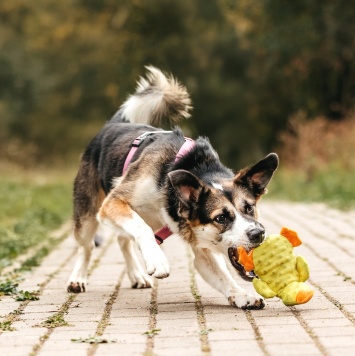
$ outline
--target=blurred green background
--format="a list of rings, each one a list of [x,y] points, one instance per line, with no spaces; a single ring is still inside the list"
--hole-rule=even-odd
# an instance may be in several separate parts
[[[335,189],[354,169],[354,152],[355,40],[355,13],[352,2],[341,0],[300,0],[296,1],[272,0],[182,0],[178,1],[164,0],[61,0],[13,0],[0,2],[0,166],[9,163],[32,170],[36,167],[71,167],[77,164],[80,153],[88,142],[134,89],[137,78],[145,73],[144,65],[150,64],[172,73],[187,86],[193,101],[192,119],[183,124],[188,134],[208,136],[224,162],[235,170],[258,159],[273,149],[280,154],[284,180],[278,187],[277,194],[292,178],[308,185],[325,172],[326,177],[336,170],[340,183],[329,183]]]
[[[192,96],[194,107],[192,120],[188,124],[193,135],[205,135],[209,137],[225,162],[234,169],[274,149],[279,140],[279,133],[287,128],[289,118],[302,110],[309,119],[321,115],[328,120],[343,120],[353,110],[355,85],[354,56],[355,13],[352,2],[340,0],[311,1],[307,0],[290,1],[224,0],[197,1],[141,0],[39,0],[33,1],[13,0],[0,3],[0,87],[1,157],[24,164],[47,163],[76,159],[88,141],[134,89],[137,78],[145,72],[144,65],[151,64],[173,74],[186,85]]]

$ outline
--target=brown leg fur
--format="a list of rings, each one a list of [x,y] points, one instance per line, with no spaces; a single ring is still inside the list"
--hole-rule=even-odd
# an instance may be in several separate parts
[[[77,176],[74,185],[74,235],[78,245],[78,257],[74,268],[67,284],[67,291],[76,293],[85,292],[87,280],[87,271],[90,260],[92,249],[94,245],[93,241],[98,225],[96,218],[96,213],[104,198],[104,194],[99,185],[96,169],[88,162],[83,159]]]

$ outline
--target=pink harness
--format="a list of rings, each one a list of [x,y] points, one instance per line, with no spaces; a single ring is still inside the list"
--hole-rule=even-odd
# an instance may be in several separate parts
[[[123,169],[122,176],[126,171],[131,161],[138,148],[145,138],[153,134],[158,133],[167,133],[170,131],[154,131],[150,132],[146,132],[137,137],[132,143],[131,148],[126,158]],[[178,152],[176,156],[175,161],[176,162],[180,159],[192,149],[195,145],[195,141],[189,138],[185,137],[185,141]],[[156,240],[159,245],[163,243],[165,239],[166,239],[173,234],[167,225],[165,226],[155,233]]]

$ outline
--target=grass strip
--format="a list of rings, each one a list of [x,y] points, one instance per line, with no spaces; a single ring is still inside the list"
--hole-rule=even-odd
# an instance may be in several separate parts
[[[143,334],[148,336],[147,337],[146,349],[144,353],[144,356],[154,356],[154,342],[155,336],[159,333],[160,329],[156,329],[157,321],[156,317],[158,313],[158,306],[157,302],[158,292],[158,280],[156,279],[155,278],[151,294],[150,306],[149,311],[150,311],[149,320],[148,331]]]
[[[206,355],[210,354],[211,350],[209,342],[208,335],[212,330],[207,328],[207,324],[204,312],[204,308],[201,296],[199,292],[195,276],[195,271],[191,254],[191,252],[188,247],[187,252],[189,262],[190,280],[190,287],[192,295],[195,301],[195,307],[197,316],[197,320],[199,325],[200,330],[199,334],[200,334],[201,351]]]
[[[105,309],[94,336],[95,337],[89,338],[91,346],[86,354],[89,356],[93,356],[95,353],[99,344],[101,343],[116,342],[116,340],[108,339],[102,337],[106,328],[109,323],[110,316],[111,314],[112,308],[118,296],[119,292],[124,276],[127,271],[123,270],[119,277],[118,281],[115,287],[114,291],[110,296],[110,297],[106,303]],[[71,341],[75,342],[77,341],[72,339]]]
[[[294,307],[289,307],[289,308],[297,320],[313,341],[315,345],[318,349],[320,353],[320,354],[325,356],[329,354],[328,353],[326,349],[322,344],[319,339],[303,317],[302,316],[301,312]]]
[[[243,312],[245,312],[247,319],[250,324],[251,325],[255,335],[255,339],[257,342],[260,348],[265,356],[270,356],[270,354],[267,350],[265,343],[263,342],[263,338],[258,327],[254,318],[251,311],[250,310],[246,310]]]

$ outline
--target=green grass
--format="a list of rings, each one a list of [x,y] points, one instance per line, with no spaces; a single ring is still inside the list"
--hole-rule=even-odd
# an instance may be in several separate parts
[[[69,323],[65,321],[63,313],[57,313],[50,317],[41,324],[38,326],[50,328],[55,328],[63,326],[70,326],[70,324]]]
[[[0,173],[0,270],[15,258],[24,253],[29,249],[48,239],[49,233],[57,228],[71,216],[71,177],[68,178],[58,177],[52,174],[46,176],[17,172],[12,176]],[[28,265],[36,265],[35,261],[28,261]],[[43,254],[49,251],[39,251]]]
[[[47,318],[47,319],[37,326],[42,327],[46,327],[49,329],[55,328],[63,326],[70,326],[72,325],[65,321],[64,317],[68,312],[68,310],[70,306],[75,299],[77,295],[73,294],[71,294],[67,299],[67,301],[63,304],[58,312],[54,314]]]
[[[17,281],[9,280],[9,279],[4,281],[0,281],[0,296],[3,295],[14,295],[18,293],[17,289],[18,285]]]
[[[343,210],[355,208],[355,186],[354,182],[355,172],[350,170],[339,169],[334,167],[329,167],[328,169],[316,171],[310,177],[302,172],[282,169],[277,171],[272,181],[269,186],[269,198],[276,199],[280,199],[307,202],[323,202],[335,207]]]
[[[76,338],[71,339],[72,342],[79,343],[99,344],[104,343],[116,343],[117,341],[116,339],[112,339],[104,338],[100,336],[90,336],[86,338],[82,338],[74,339]]]
[[[35,301],[39,300],[39,291],[31,291],[33,292],[26,291],[20,290],[22,291],[19,291],[15,298],[16,301],[27,301],[25,300]]]
[[[11,321],[3,321],[5,322],[0,322],[0,331],[6,332],[7,331],[14,331],[15,329],[12,325]]]

